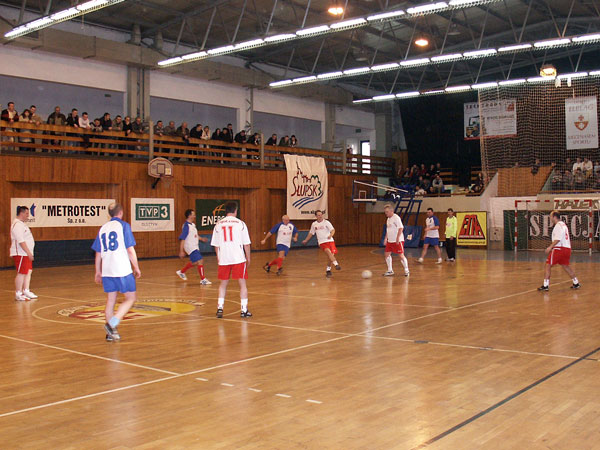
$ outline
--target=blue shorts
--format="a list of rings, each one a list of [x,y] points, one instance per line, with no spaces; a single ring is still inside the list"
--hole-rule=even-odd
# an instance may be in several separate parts
[[[276,249],[277,252],[281,252],[282,251],[284,252],[284,256],[287,256],[289,252],[290,248],[288,246],[281,244],[277,244]]]
[[[435,238],[427,237],[424,240],[424,244],[428,244],[432,246],[439,246],[439,238]]]
[[[192,263],[194,263],[199,261],[203,259],[203,258],[199,250],[194,250],[193,252],[189,254],[189,258]]]
[[[102,282],[105,293],[120,292],[120,293],[135,292],[136,290],[136,281],[133,273],[123,277],[102,277]]]

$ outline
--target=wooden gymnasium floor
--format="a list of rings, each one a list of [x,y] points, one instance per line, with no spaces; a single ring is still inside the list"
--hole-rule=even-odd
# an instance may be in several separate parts
[[[252,319],[240,320],[236,287],[229,290],[224,320],[215,320],[216,286],[199,287],[197,273],[190,272],[190,282],[181,282],[173,273],[181,266],[177,259],[142,261],[138,291],[141,302],[134,317],[121,325],[122,343],[105,343],[97,306],[103,302],[102,290],[94,284],[92,266],[36,269],[32,289],[41,297],[37,302],[17,303],[12,300],[13,271],[0,271],[4,299],[0,304],[0,448],[274,449],[482,449],[577,449],[600,448],[600,310],[598,300],[598,256],[580,256],[576,266],[583,288],[572,292],[566,275],[556,270],[550,293],[536,293],[543,272],[540,253],[521,253],[516,261],[512,253],[459,250],[459,262],[436,267],[431,258],[421,267],[411,257],[411,277],[381,278],[384,267],[380,250],[369,247],[343,247],[338,258],[344,269],[328,281],[324,276],[324,256],[315,249],[291,251],[282,277],[262,272],[261,265],[273,254],[255,253],[249,281]],[[215,281],[215,257],[206,258],[208,277]],[[365,281],[360,276],[363,269],[373,270],[374,278]]]

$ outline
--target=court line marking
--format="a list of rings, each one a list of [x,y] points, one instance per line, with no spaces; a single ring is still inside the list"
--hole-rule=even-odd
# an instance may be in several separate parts
[[[39,346],[82,356],[85,356],[102,360],[126,365],[134,367],[158,372],[171,375],[180,375],[179,373],[151,367],[110,358],[92,354],[55,346],[32,341],[0,334],[0,338],[2,338],[20,342]]]
[[[229,383],[219,383],[223,386],[230,387],[234,387],[234,385]]]
[[[315,400],[311,399],[307,399],[306,402],[311,403],[318,404],[322,404],[322,402],[320,401]]]
[[[275,396],[283,398],[291,398],[291,396],[290,395],[278,393],[279,394],[275,394]]]
[[[259,393],[263,391],[262,390],[254,388],[249,388],[247,389],[253,392]]]

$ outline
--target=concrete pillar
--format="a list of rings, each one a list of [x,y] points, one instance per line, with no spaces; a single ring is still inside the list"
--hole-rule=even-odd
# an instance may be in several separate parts
[[[375,116],[376,146],[376,148],[372,148],[373,154],[377,156],[386,157],[391,157],[392,141],[392,117],[390,105],[380,104],[377,108]]]
[[[325,132],[323,147],[324,150],[333,151],[335,143],[336,138],[335,134],[336,118],[336,106],[333,104],[325,103],[325,122],[324,126]]]
[[[144,122],[150,119],[150,84],[149,71],[143,68],[128,66],[127,71],[127,114],[132,117],[132,122],[134,121],[135,117],[140,116]]]

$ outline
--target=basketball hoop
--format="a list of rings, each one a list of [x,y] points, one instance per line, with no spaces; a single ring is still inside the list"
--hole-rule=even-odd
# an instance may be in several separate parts
[[[155,189],[160,180],[164,180],[165,185],[166,189],[170,187],[174,172],[173,171],[173,166],[172,162],[165,158],[158,157],[151,160],[148,164],[148,175],[155,179],[151,185],[152,189]]]

